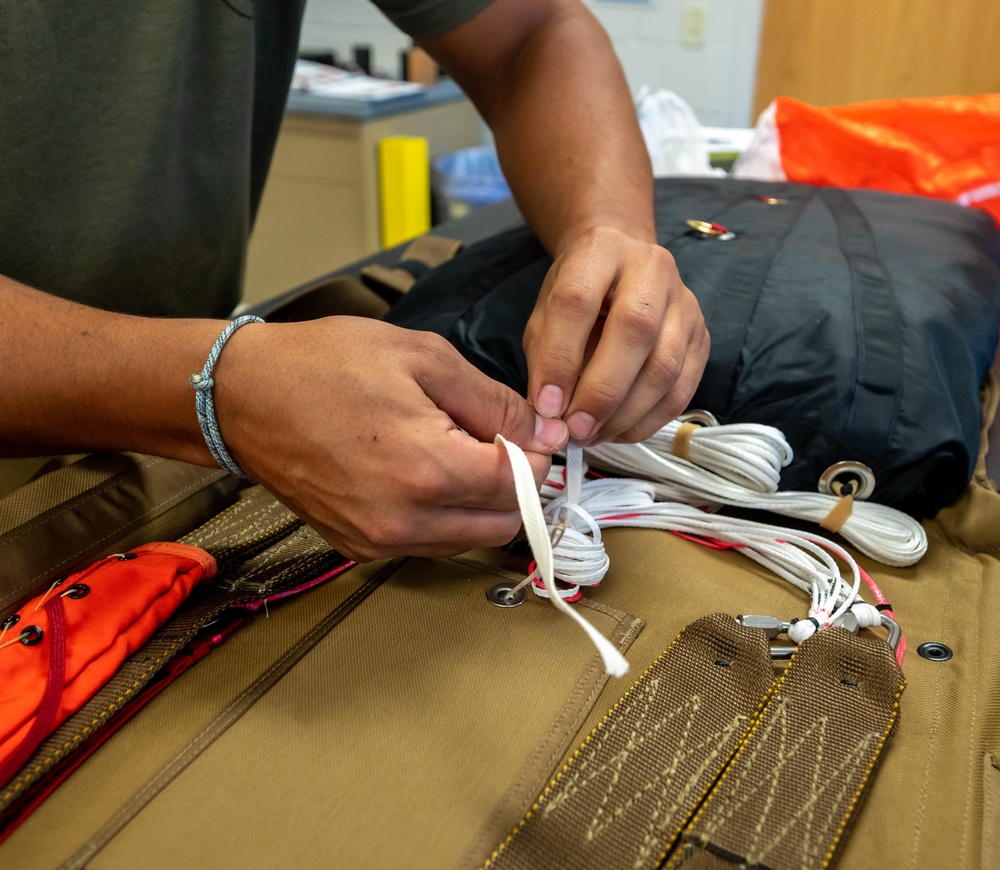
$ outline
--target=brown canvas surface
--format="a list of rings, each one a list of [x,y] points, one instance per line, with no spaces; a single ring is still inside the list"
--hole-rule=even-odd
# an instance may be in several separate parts
[[[497,577],[462,560],[410,561],[369,595],[236,719],[145,800],[142,790],[377,567],[359,568],[254,620],[143,710],[90,759],[0,849],[0,866],[56,866],[77,854],[89,867],[454,867],[483,859],[623,693],[684,626],[712,612],[803,615],[803,595],[735,553],[709,550],[661,531],[620,529],[606,533],[612,570],[590,597],[589,619],[623,648],[633,670],[625,679],[602,681],[590,641],[547,602],[531,597],[519,609],[503,610],[487,603],[483,592]],[[907,680],[896,731],[841,855],[841,867],[972,868],[996,866],[997,758],[1000,750],[1000,495],[978,478],[960,502],[926,524],[931,549],[918,566],[899,570],[861,559],[893,605],[909,645],[902,667]],[[928,640],[947,644],[955,655],[947,662],[924,660],[915,649]],[[525,558],[493,551],[475,555],[495,566],[523,571]],[[91,854],[87,844],[128,808],[123,825]]]

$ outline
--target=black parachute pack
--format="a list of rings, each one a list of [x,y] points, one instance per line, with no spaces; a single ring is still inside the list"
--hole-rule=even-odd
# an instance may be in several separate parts
[[[842,461],[868,467],[875,482],[870,498],[920,517],[931,516],[962,493],[973,473],[982,418],[980,390],[994,356],[1000,324],[1000,232],[987,213],[938,200],[882,192],[728,179],[658,179],[654,195],[658,241],[674,255],[682,278],[699,300],[712,340],[711,357],[691,407],[710,411],[721,423],[756,422],[781,428],[796,453],[782,477],[781,489],[813,491],[826,471]],[[422,277],[386,317],[391,323],[444,335],[480,370],[525,395],[528,373],[520,338],[552,259],[526,226],[486,239]]]

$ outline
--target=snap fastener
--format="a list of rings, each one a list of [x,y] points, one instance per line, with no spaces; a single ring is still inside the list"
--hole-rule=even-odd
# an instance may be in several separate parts
[[[842,497],[849,495],[856,500],[865,500],[874,492],[875,484],[875,477],[873,471],[868,467],[859,462],[849,461],[843,461],[834,464],[827,468],[821,475],[818,482],[818,491],[823,493]]]
[[[87,584],[77,583],[72,586],[63,593],[62,596],[74,599],[80,599],[87,596],[90,592],[90,588]]]
[[[493,604],[500,607],[509,608],[516,607],[523,603],[526,597],[524,588],[519,589],[515,592],[512,592],[517,584],[509,582],[502,582],[494,585],[487,589],[486,594],[487,599]]]
[[[33,646],[39,644],[43,638],[44,634],[43,630],[39,626],[31,625],[22,630],[20,637],[20,642],[26,646]]]
[[[942,662],[950,660],[954,654],[950,647],[940,642],[926,642],[917,647],[917,654],[928,660],[938,662]]]
[[[694,232],[695,235],[702,239],[712,238],[721,241],[727,241],[735,238],[735,234],[719,223],[693,219],[689,219],[685,222]]]

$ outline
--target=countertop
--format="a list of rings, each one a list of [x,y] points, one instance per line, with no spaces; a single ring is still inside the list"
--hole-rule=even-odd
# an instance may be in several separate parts
[[[419,92],[375,100],[341,99],[315,95],[295,89],[291,90],[286,107],[287,113],[328,117],[346,120],[362,121],[417,110],[466,98],[464,93],[454,81],[446,79]]]

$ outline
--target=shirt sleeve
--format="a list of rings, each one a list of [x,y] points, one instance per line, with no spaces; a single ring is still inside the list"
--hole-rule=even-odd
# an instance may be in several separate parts
[[[373,0],[374,3],[391,22],[401,30],[413,37],[431,36],[446,32],[466,22],[491,3],[494,0]]]

